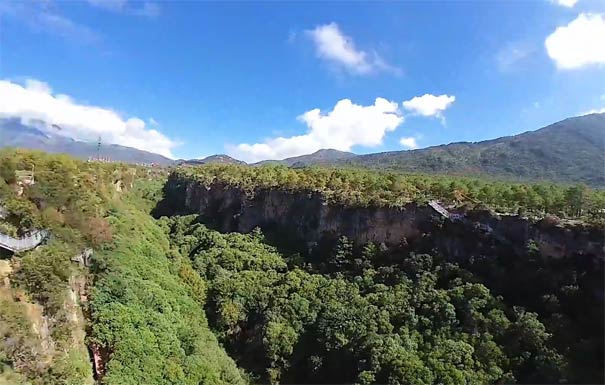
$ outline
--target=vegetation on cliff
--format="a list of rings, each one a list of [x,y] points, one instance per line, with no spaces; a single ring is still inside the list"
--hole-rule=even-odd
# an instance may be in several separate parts
[[[204,303],[204,282],[170,249],[167,237],[148,214],[162,187],[163,175],[149,175],[146,169],[119,164],[85,163],[66,156],[16,150],[5,150],[0,153],[0,202],[9,214],[2,222],[19,234],[38,227],[49,229],[52,234],[46,245],[12,257],[9,286],[1,289],[0,324],[0,382],[42,384],[84,384],[93,382],[93,368],[84,343],[100,352],[99,382],[105,384],[195,384],[244,383],[237,367],[221,348],[207,325],[202,307]],[[75,277],[87,282],[88,303],[81,304],[90,318],[84,322],[73,322],[73,306],[69,307],[70,287]],[[18,187],[14,170],[28,170],[35,169],[35,184]],[[94,247],[90,270],[71,261],[86,247]],[[39,309],[40,317],[33,317],[31,309]],[[48,333],[40,330],[43,321],[47,323]],[[76,341],[76,336],[83,336],[87,331],[88,339]]]
[[[92,369],[84,339],[84,323],[76,302],[75,282],[86,278],[86,269],[71,261],[87,246],[98,246],[111,238],[111,233],[103,217],[106,205],[115,192],[112,183],[114,178],[119,175],[125,179],[127,168],[78,162],[70,157],[30,151],[4,150],[0,154],[0,204],[7,214],[0,222],[13,230],[13,236],[19,236],[35,228],[49,229],[53,235],[46,243],[33,250],[12,256],[2,292],[2,305],[0,309],[0,327],[3,339],[0,349],[1,362],[0,377],[8,376],[8,383],[47,384],[89,384],[93,382]],[[20,184],[14,171],[35,169],[35,185]]]
[[[200,167],[178,169],[172,176],[184,182],[196,181],[206,186],[216,183],[221,183],[231,187],[241,188],[251,194],[260,189],[279,189],[320,192],[328,201],[350,205],[379,206],[399,206],[409,202],[426,202],[432,199],[440,200],[447,204],[467,205],[490,208],[500,212],[542,215],[551,214],[563,217],[601,219],[605,216],[602,210],[605,206],[605,191],[590,189],[583,185],[565,186],[547,183],[526,184],[476,178],[392,173],[353,169],[316,168],[293,169],[282,166],[251,167],[232,165],[219,165],[211,164]]]
[[[114,240],[95,255],[93,272],[96,280],[91,295],[91,331],[90,340],[100,348],[103,357],[108,358],[105,368],[104,384],[238,384],[244,383],[235,364],[218,345],[216,338],[208,328],[203,308],[205,301],[205,283],[176,250],[171,249],[166,235],[150,216],[131,205],[122,207],[118,204],[112,208],[111,213],[107,218],[115,232]]]

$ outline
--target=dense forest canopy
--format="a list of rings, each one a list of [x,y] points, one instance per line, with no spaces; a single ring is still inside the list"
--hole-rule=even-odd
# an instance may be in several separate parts
[[[37,249],[14,255],[1,255],[0,262],[10,268],[0,292],[0,384],[150,384],[341,383],[372,384],[603,383],[603,258],[590,254],[569,254],[560,259],[545,258],[534,244],[522,245],[520,254],[509,247],[485,248],[491,252],[454,258],[435,247],[435,240],[428,235],[417,242],[388,246],[373,243],[357,244],[344,237],[305,253],[294,248],[278,248],[262,231],[223,234],[206,226],[197,215],[154,218],[149,214],[160,200],[168,170],[78,161],[66,156],[19,150],[0,151],[0,201],[9,213],[2,221],[1,233],[19,236],[34,228],[50,229],[52,236]],[[175,175],[205,184],[221,183],[254,193],[261,189],[283,189],[321,192],[330,203],[358,205],[396,205],[437,199],[447,204],[486,206],[498,211],[590,219],[598,224],[605,193],[580,186],[510,183],[490,180],[333,169],[208,165],[177,170]],[[20,186],[14,171],[35,169],[35,185]],[[36,306],[50,333],[43,337],[31,312]],[[88,263],[73,261],[86,248],[94,249]],[[75,317],[71,304],[76,296],[83,318]]]
[[[425,203],[429,200],[435,199],[450,204],[490,208],[503,213],[529,213],[539,215],[552,214],[564,217],[583,217],[597,219],[605,218],[605,191],[592,189],[582,185],[567,186],[548,183],[515,183],[491,179],[382,172],[359,169],[347,169],[315,167],[296,169],[280,166],[250,167],[226,164],[210,164],[199,167],[188,167],[177,169],[176,174],[184,178],[196,180],[205,185],[220,183],[244,189],[252,194],[257,190],[275,188],[321,192],[328,201],[350,205],[397,206],[412,202]]]
[[[211,322],[230,354],[261,383],[329,383],[450,384],[591,382],[602,381],[602,330],[603,315],[598,301],[587,300],[591,295],[588,282],[572,275],[584,273],[581,268],[557,278],[555,286],[546,288],[536,283],[547,277],[532,271],[530,261],[516,266],[471,265],[466,269],[439,254],[416,253],[404,245],[386,249],[374,244],[357,246],[343,238],[331,248],[320,251],[306,261],[295,255],[285,256],[267,244],[260,230],[249,234],[221,234],[198,223],[195,215],[161,220],[182,255],[189,255],[194,268],[207,283],[208,296],[205,308]],[[505,280],[509,274],[515,274],[513,291],[527,297],[526,303],[533,311],[510,301],[514,295],[508,290],[506,298],[489,290],[504,282],[493,284],[487,277],[491,274]],[[542,261],[543,274],[550,275],[557,271],[556,266]],[[523,292],[534,285],[534,292]]]

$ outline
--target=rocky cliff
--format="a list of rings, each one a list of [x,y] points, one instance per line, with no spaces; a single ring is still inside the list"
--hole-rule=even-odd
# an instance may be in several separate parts
[[[404,243],[428,243],[457,259],[476,254],[494,254],[488,251],[496,247],[518,255],[526,254],[528,247],[538,248],[541,257],[557,259],[572,256],[584,256],[596,263],[602,264],[604,257],[604,234],[602,228],[585,224],[547,220],[532,220],[517,216],[499,216],[486,211],[458,211],[462,219],[456,220],[444,220],[428,205],[409,203],[402,207],[357,207],[327,202],[319,192],[281,189],[260,189],[249,191],[222,183],[206,185],[173,174],[168,180],[164,189],[165,199],[156,210],[156,215],[186,214],[197,213],[204,222],[224,232],[248,232],[257,227],[269,232],[276,232],[311,245],[329,239],[335,239],[343,235],[359,244],[371,242],[393,245]]]
[[[552,217],[534,220],[518,216],[497,215],[489,211],[453,209],[455,216],[445,219],[427,205],[412,203],[399,207],[349,206],[328,201],[320,192],[276,188],[247,190],[225,183],[202,183],[174,173],[164,187],[165,198],[156,208],[155,215],[198,214],[201,221],[223,232],[248,232],[258,226],[278,249],[285,244],[284,254],[292,256],[290,263],[312,270],[361,276],[367,263],[371,264],[370,273],[388,275],[420,254],[429,254],[438,263],[445,278],[437,284],[446,288],[462,276],[485,285],[493,295],[499,296],[512,309],[520,307],[536,313],[554,335],[553,346],[567,354],[571,367],[592,368],[583,375],[585,379],[600,378],[604,354],[602,346],[596,341],[603,341],[604,297],[604,227],[573,221],[562,221]],[[338,261],[334,259],[334,243],[342,234],[359,246],[370,241],[382,244],[380,258],[368,260]],[[296,252],[290,254],[292,243]]]

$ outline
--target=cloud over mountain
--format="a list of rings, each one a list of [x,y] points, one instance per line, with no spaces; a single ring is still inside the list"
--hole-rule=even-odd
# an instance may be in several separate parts
[[[6,80],[0,80],[0,118],[18,118],[25,123],[35,123],[39,126],[41,121],[45,130],[51,130],[56,134],[84,141],[94,141],[101,135],[103,142],[118,144],[157,153],[172,158],[172,149],[178,144],[157,130],[148,128],[142,119],[135,117],[125,118],[116,112],[107,108],[82,104],[75,101],[70,96],[59,94],[53,94],[49,84],[33,79],[28,79],[23,85]]]

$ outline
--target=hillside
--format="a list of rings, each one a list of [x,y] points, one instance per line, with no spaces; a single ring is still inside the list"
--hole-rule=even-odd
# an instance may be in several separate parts
[[[409,151],[400,151],[363,155],[333,163],[336,164],[410,172],[469,175],[483,174],[496,177],[524,180],[547,180],[568,183],[585,183],[592,186],[605,186],[605,114],[592,114],[566,119],[535,131],[526,132],[518,135],[473,143],[466,142],[444,145]]]
[[[51,153],[62,153],[70,155],[80,159],[86,159],[97,156],[97,143],[79,141],[49,132],[41,130],[35,127],[22,124],[19,119],[0,119],[0,147],[10,147],[40,150]],[[110,144],[103,144],[99,156],[113,160],[129,163],[154,163],[162,165],[168,165],[174,162],[170,159],[158,154],[120,145]]]
[[[83,162],[64,155],[54,155],[31,151],[6,149],[0,151],[0,202],[8,214],[0,217],[0,233],[26,233],[34,228],[45,228],[52,234],[46,242],[35,249],[14,254],[0,249],[0,384],[31,385],[55,384],[104,385],[138,384],[158,385],[177,384],[245,384],[235,362],[226,353],[211,330],[202,307],[205,302],[206,284],[192,268],[187,257],[171,247],[165,229],[147,213],[154,204],[163,180],[162,173],[149,173],[149,168],[127,166],[116,163]],[[32,166],[36,168],[36,183],[19,189],[14,171]]]

